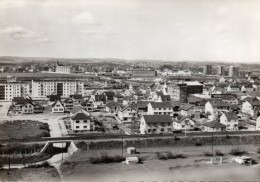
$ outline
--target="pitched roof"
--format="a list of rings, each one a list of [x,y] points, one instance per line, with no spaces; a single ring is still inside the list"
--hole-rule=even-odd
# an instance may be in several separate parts
[[[49,97],[50,101],[54,101],[62,99],[61,98],[61,96],[59,95],[50,95]]]
[[[224,100],[229,100],[236,99],[236,97],[232,95],[226,95],[221,99]]]
[[[217,128],[215,129],[222,128],[226,128],[226,126],[218,121],[217,120],[209,122],[208,122],[202,125],[212,128]]]
[[[175,122],[179,123],[184,120],[188,118],[189,119],[193,121],[193,120],[185,116],[179,115],[175,120]]]
[[[164,101],[171,101],[171,99],[170,95],[161,95],[161,100]]]
[[[70,97],[72,97],[74,99],[83,99],[82,95],[80,94],[73,94],[75,95],[70,95]]]
[[[237,120],[238,118],[237,114],[232,112],[228,112],[224,113],[228,120],[234,119]]]
[[[111,101],[107,103],[106,106],[110,108],[120,106],[120,104],[114,101]]]
[[[24,104],[26,101],[27,100],[23,97],[14,97],[12,100],[12,101],[17,103],[18,104]]]
[[[146,108],[150,102],[148,101],[137,101],[137,103],[136,103],[138,108]]]
[[[82,112],[78,112],[80,113],[77,113],[73,116],[70,118],[73,120],[80,120],[91,119],[91,117],[87,115]]]
[[[181,102],[179,101],[172,101],[170,102],[173,108],[174,107],[178,107],[179,106],[180,107],[181,106]]]
[[[203,99],[199,97],[188,97],[187,99],[188,103],[201,102]]]
[[[168,102],[152,102],[151,104],[153,108],[170,108],[173,106]]]
[[[195,106],[190,104],[186,104],[182,106],[181,109],[182,110],[186,111],[194,107]]]
[[[115,92],[111,91],[108,91],[103,93],[108,97],[114,97],[115,96]]]
[[[138,109],[136,104],[134,103],[132,104],[131,104],[127,106],[120,111],[122,111],[128,108],[130,108],[137,111]]]
[[[170,116],[168,115],[145,115],[143,116],[147,124],[148,123],[165,123],[172,122],[172,120]]]
[[[61,102],[59,103],[64,107],[63,103],[59,100],[56,100],[52,105],[53,108],[57,103],[57,102]]]

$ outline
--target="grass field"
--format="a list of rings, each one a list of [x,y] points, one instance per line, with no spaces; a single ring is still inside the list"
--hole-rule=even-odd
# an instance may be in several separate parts
[[[145,148],[137,149],[138,153],[131,156],[138,156],[144,159],[144,164],[128,165],[120,163],[106,164],[91,164],[89,160],[90,157],[100,156],[104,152],[111,156],[116,155],[122,155],[122,150],[84,151],[80,151],[73,154],[63,165],[61,171],[64,180],[73,181],[77,180],[82,181],[88,180],[89,181],[165,181],[188,180],[222,180],[229,180],[248,181],[252,180],[254,181],[260,178],[260,169],[258,165],[248,166],[240,165],[230,161],[233,156],[228,154],[233,147],[240,147],[248,152],[248,155],[253,157],[258,163],[260,159],[256,149],[260,146],[246,145],[248,146],[215,146],[213,151],[220,150],[224,155],[222,164],[209,164],[211,157],[203,155],[205,151],[211,151],[211,146],[189,147],[173,147],[151,148]],[[186,158],[182,158],[165,160],[158,160],[156,153],[159,152],[165,152],[167,151],[172,151],[182,153]],[[126,152],[124,148],[124,156],[129,156]]]
[[[60,177],[56,169],[54,168],[25,168],[21,169],[11,169],[10,171],[6,170],[0,170],[0,180],[3,181],[26,181],[30,182],[41,181],[61,181]]]
[[[44,136],[46,137],[49,136],[49,128],[48,124],[36,121],[28,120],[16,120],[12,121],[5,121],[0,124],[0,138],[1,140],[14,139],[25,139],[36,138],[40,138]]]

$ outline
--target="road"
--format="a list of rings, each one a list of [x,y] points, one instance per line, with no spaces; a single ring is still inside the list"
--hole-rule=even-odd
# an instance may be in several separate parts
[[[1,107],[0,108],[0,118],[4,118],[8,116],[7,115],[9,109],[11,105],[11,102],[0,102]]]

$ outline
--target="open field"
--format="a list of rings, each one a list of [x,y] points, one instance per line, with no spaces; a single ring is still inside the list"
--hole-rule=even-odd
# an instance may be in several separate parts
[[[122,180],[126,181],[159,180],[157,181],[180,180],[243,180],[252,180],[254,181],[260,178],[260,166],[258,165],[248,166],[240,165],[231,161],[233,155],[228,154],[233,147],[238,147],[248,152],[247,156],[252,156],[259,164],[260,158],[257,149],[260,145],[247,145],[245,146],[214,146],[214,150],[220,150],[224,155],[222,164],[208,164],[212,157],[205,156],[204,152],[211,152],[211,146],[189,147],[140,148],[136,150],[140,153],[131,155],[131,156],[138,156],[144,159],[144,164],[127,165],[121,163],[105,164],[91,164],[88,157],[96,157],[102,155],[105,151],[109,156],[122,155],[122,150],[112,150],[80,151],[73,154],[63,165],[61,170],[63,179],[69,181],[76,180],[85,181],[86,179],[89,181],[118,181]],[[177,159],[161,160],[158,159],[156,153],[159,152],[165,152],[167,151],[172,151],[181,153],[186,157]],[[124,156],[130,156],[130,155],[126,154],[126,149],[124,149]],[[218,161],[220,157],[217,157]]]
[[[8,175],[8,170],[0,170],[0,180],[3,181],[28,181],[32,182],[39,181],[61,181],[60,177],[56,169],[48,167],[49,168],[31,168],[15,169],[11,169]]]
[[[49,136],[49,128],[48,124],[36,121],[28,120],[16,120],[12,121],[5,121],[0,124],[0,138],[4,140],[13,139],[23,139],[38,138],[45,137]]]

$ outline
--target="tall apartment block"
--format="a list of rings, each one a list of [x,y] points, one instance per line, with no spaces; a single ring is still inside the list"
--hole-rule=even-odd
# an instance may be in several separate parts
[[[212,65],[205,65],[204,68],[204,74],[208,75],[212,75]]]
[[[229,76],[234,77],[238,77],[239,75],[239,67],[237,66],[230,66],[229,71]]]

